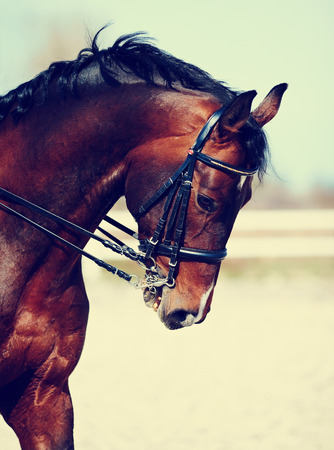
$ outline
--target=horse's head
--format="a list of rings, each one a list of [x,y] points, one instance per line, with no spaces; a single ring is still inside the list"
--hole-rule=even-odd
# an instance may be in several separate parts
[[[166,282],[144,289],[144,298],[148,306],[153,306],[163,323],[171,330],[202,322],[209,311],[220,265],[220,257],[224,250],[238,212],[251,199],[252,168],[264,166],[266,141],[261,128],[276,115],[286,84],[274,88],[257,108],[251,114],[251,104],[256,92],[250,91],[237,96],[227,107],[219,109],[211,122],[206,121],[219,107],[215,101],[200,98],[193,113],[186,104],[183,110],[184,120],[176,118],[174,134],[169,120],[167,134],[137,147],[131,154],[126,185],[126,197],[129,209],[138,220],[140,239],[146,239],[143,248],[156,259],[157,267],[147,273]],[[182,248],[195,252],[193,257],[179,250],[175,253],[173,247],[177,241]]]

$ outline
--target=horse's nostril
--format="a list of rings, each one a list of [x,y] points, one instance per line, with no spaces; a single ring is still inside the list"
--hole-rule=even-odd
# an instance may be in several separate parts
[[[192,313],[188,311],[179,309],[171,313],[166,317],[165,324],[168,328],[172,330],[188,326],[190,326],[194,323],[195,319],[196,316]]]
[[[182,322],[184,321],[189,313],[183,310],[180,310],[175,312],[171,315],[175,321]]]

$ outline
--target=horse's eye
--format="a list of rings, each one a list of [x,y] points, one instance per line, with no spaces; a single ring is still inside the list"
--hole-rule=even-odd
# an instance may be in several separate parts
[[[202,194],[198,194],[197,197],[197,202],[200,207],[204,210],[211,213],[215,212],[218,208],[219,206],[214,200],[207,196]]]

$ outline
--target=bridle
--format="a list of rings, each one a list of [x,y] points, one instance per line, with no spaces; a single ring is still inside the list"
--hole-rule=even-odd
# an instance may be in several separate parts
[[[166,256],[170,258],[169,263],[169,272],[166,278],[166,286],[173,286],[175,282],[174,274],[179,260],[184,259],[206,263],[216,263],[221,261],[226,257],[227,253],[226,247],[222,250],[210,250],[190,248],[181,246],[182,240],[185,229],[185,222],[189,201],[193,177],[196,161],[200,161],[205,164],[217,170],[236,174],[244,176],[250,176],[256,174],[257,168],[251,169],[247,169],[234,166],[214,158],[201,152],[206,142],[210,136],[215,126],[220,118],[226,110],[226,107],[222,107],[215,112],[208,120],[199,134],[194,144],[189,150],[186,160],[168,181],[143,205],[139,208],[139,212],[135,216],[136,221],[145,214],[169,191],[164,207],[162,215],[151,239],[141,240],[139,247],[145,254],[145,259],[155,256]],[[161,239],[165,231],[164,240]]]
[[[139,253],[129,247],[101,227],[97,229],[110,239],[105,239],[35,204],[0,187],[0,196],[8,201],[25,207],[49,219],[58,224],[99,242],[109,249],[136,262],[146,270],[145,279],[141,279],[136,275],[131,275],[99,259],[5,204],[0,201],[0,208],[9,213],[25,221],[51,238],[59,241],[66,246],[94,262],[101,267],[118,276],[137,288],[144,288],[153,289],[163,286],[173,287],[175,283],[175,270],[180,260],[187,260],[205,263],[217,263],[223,260],[227,254],[226,248],[219,250],[207,250],[181,246],[186,224],[186,218],[190,195],[192,182],[196,161],[199,161],[214,169],[221,171],[248,177],[253,175],[257,172],[257,168],[250,169],[238,167],[219,160],[201,152],[218,121],[225,111],[227,107],[221,107],[208,120],[200,132],[194,144],[189,150],[185,161],[168,181],[147,201],[142,205],[134,216],[137,221],[144,215],[165,196],[167,196],[161,217],[151,239],[139,240],[138,234],[108,216],[103,220],[123,231],[139,241]],[[160,277],[155,260],[156,256],[165,256],[170,258],[168,275],[164,278]]]

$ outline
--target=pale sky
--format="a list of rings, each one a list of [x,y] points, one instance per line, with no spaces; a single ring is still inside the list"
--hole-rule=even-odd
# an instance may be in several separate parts
[[[332,0],[228,0],[170,0],[166,1],[152,0],[56,0],[12,0],[2,7],[0,19],[0,93],[4,94],[10,89],[31,78],[57,59],[75,58],[80,49],[86,46],[86,29],[93,34],[106,23],[112,21],[113,25],[101,36],[101,46],[110,46],[119,35],[136,31],[145,31],[157,40],[157,45],[178,57],[197,65],[234,88],[241,90],[257,89],[258,95],[253,102],[255,107],[273,86],[282,82],[289,82],[289,88],[284,97],[278,116],[265,128],[270,142],[274,166],[288,188],[299,191],[310,187],[318,182],[334,184],[334,149],[332,133],[334,126],[334,86],[333,38],[334,32],[334,4]],[[61,54],[50,53],[50,39],[56,34],[72,44],[63,46]]]

